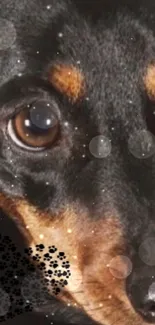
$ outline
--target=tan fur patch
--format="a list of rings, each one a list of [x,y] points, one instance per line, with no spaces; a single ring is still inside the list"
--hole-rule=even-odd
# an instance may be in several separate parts
[[[144,82],[147,92],[150,97],[155,98],[155,65],[149,65],[147,69],[147,70],[146,74],[144,78]]]
[[[11,201],[1,194],[0,199],[0,206],[13,217],[26,237],[29,245],[35,250],[35,245],[42,243],[46,246],[55,245],[59,251],[64,251],[70,263],[71,276],[65,289],[58,297],[60,300],[82,309],[93,319],[103,325],[143,325],[147,324],[140,317],[133,309],[125,293],[125,281],[114,277],[110,271],[108,266],[112,258],[124,253],[125,241],[119,219],[116,211],[111,211],[111,215],[107,215],[101,220],[90,219],[86,211],[78,209],[76,211],[74,207],[68,207],[57,216],[48,215],[36,209],[24,200],[19,200]],[[42,234],[42,239],[39,238]]]
[[[85,90],[84,80],[84,76],[82,74],[76,67],[67,65],[60,64],[52,67],[49,73],[49,80],[52,85],[61,93],[67,96],[72,102],[76,102],[78,100],[82,97],[83,97]]]

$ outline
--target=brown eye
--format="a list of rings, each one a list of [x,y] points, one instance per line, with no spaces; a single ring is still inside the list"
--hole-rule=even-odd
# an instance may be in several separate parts
[[[57,116],[55,112],[53,112],[51,105],[43,101],[39,101],[28,106],[28,108],[24,109],[19,113],[15,117],[9,121],[8,126],[8,131],[9,135],[16,144],[22,147],[26,148],[30,150],[41,150],[53,144],[56,139],[58,135],[59,129],[59,121]]]

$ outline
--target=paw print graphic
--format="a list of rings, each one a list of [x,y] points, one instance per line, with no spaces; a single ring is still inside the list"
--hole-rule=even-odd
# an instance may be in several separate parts
[[[62,260],[66,259],[65,253],[63,252],[59,252],[59,255],[58,253],[57,258],[60,258],[58,259]]]
[[[70,266],[69,261],[65,261],[67,262],[62,262],[62,267],[67,269],[71,267]]]
[[[67,272],[66,278],[69,278],[71,275],[71,273],[68,269]]]
[[[49,261],[53,258],[48,254],[50,253],[46,253],[45,255],[44,253],[44,261]]]
[[[61,279],[60,282],[62,287],[66,286],[68,284],[67,280],[65,280]]]
[[[60,288],[54,288],[53,291],[54,294],[57,295],[60,293]]]
[[[50,270],[46,271],[45,272],[45,276],[52,277],[53,272]]]
[[[53,260],[55,261],[51,261],[50,264],[51,267],[56,268],[58,267],[58,263],[57,260]]]
[[[61,270],[58,270],[57,272],[57,276],[60,277],[63,275],[63,274]]]
[[[33,252],[32,248],[30,247],[31,248],[27,248],[24,250],[27,255],[30,256]]]
[[[42,244],[38,245],[36,245],[36,250],[40,252],[42,252],[45,248],[46,247]]]
[[[48,249],[49,249],[49,253],[54,253],[58,250],[57,249],[53,244],[53,246],[49,246]]]
[[[38,265],[38,269],[41,270],[45,270],[46,268],[46,266],[44,262],[42,262]]]
[[[35,261],[40,261],[41,258],[39,254],[37,254],[31,258]]]

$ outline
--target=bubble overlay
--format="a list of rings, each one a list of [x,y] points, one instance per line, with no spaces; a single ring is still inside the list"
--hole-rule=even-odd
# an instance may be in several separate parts
[[[153,266],[155,265],[155,238],[152,237],[145,239],[145,241],[140,245],[139,250],[139,255],[141,259],[146,265]]]
[[[137,131],[131,135],[128,141],[128,148],[132,155],[137,158],[140,159],[145,159],[151,157],[155,152],[155,137],[148,131],[144,129],[145,130]]]
[[[107,137],[103,136],[95,136],[91,141],[89,145],[89,149],[92,155],[96,158],[105,158],[110,155],[111,151],[111,142]]]
[[[108,266],[109,268],[109,270],[114,277],[118,279],[124,279],[128,277],[131,274],[132,270],[132,263],[128,257],[121,255],[114,257],[111,261]]]

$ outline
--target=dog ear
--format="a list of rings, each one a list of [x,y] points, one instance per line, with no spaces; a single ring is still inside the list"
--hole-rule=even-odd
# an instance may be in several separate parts
[[[144,79],[144,83],[147,93],[150,98],[155,99],[155,64],[150,64],[152,65],[149,65],[146,71],[146,73]]]
[[[68,97],[68,99],[74,103],[76,102],[84,96],[85,90],[85,86],[84,77],[82,73],[78,68],[71,65],[62,64],[59,64],[52,66],[49,72],[49,76],[48,79],[52,86],[59,91],[59,92]]]

